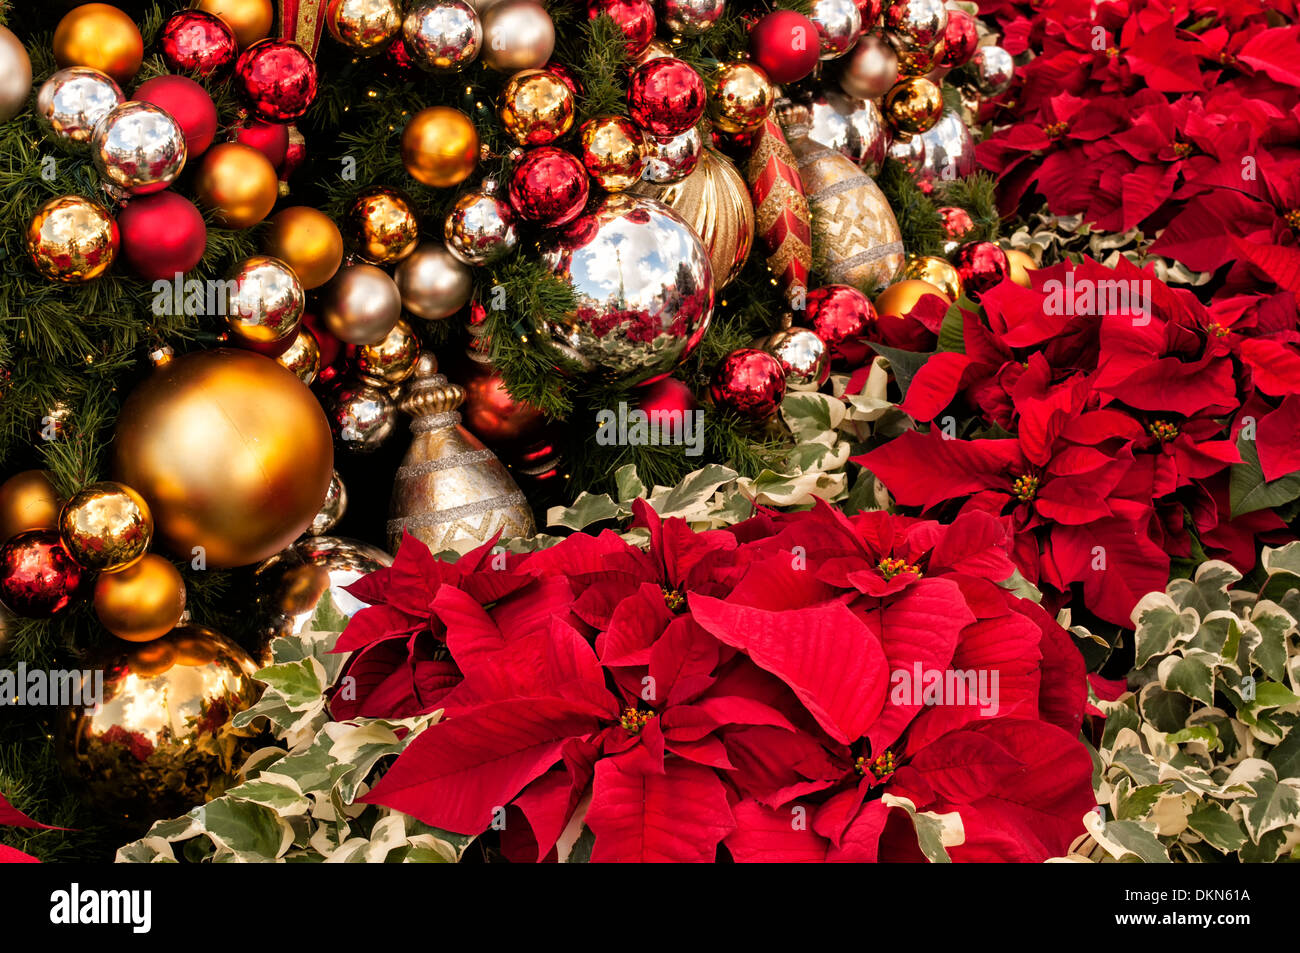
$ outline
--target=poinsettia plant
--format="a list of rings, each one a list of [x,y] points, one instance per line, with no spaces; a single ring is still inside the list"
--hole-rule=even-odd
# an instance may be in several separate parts
[[[967,513],[949,525],[873,512],[847,517],[827,505],[789,514],[766,513],[728,528],[700,532],[637,501],[633,521],[649,534],[646,549],[609,532],[575,535],[537,553],[513,554],[490,543],[452,563],[438,561],[412,537],[404,540],[393,566],[358,581],[348,590],[371,606],[354,616],[335,650],[353,653],[331,707],[335,718],[404,718],[439,711],[442,717],[413,739],[364,799],[459,835],[498,830],[503,853],[516,860],[689,861],[954,859],[1038,861],[1065,851],[1091,805],[1091,760],[1079,734],[1086,692],[1083,661],[1064,630],[1030,598],[1015,568],[1007,526],[986,513]]]

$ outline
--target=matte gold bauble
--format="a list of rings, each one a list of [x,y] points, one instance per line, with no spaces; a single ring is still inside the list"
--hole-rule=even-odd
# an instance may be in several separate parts
[[[85,662],[88,679],[103,677],[101,705],[76,705],[63,709],[58,716],[57,748],[63,771],[84,785],[87,803],[97,810],[143,823],[179,814],[218,796],[236,783],[238,770],[255,747],[252,729],[233,729],[232,718],[255,702],[261,689],[252,678],[256,665],[244,650],[218,633],[196,626],[183,626],[145,645],[114,642]]]
[[[232,142],[215,145],[204,156],[198,168],[194,181],[195,194],[200,204],[214,212],[217,224],[234,229],[246,228],[265,219],[277,201],[279,182],[275,168],[262,152],[250,146]]]
[[[924,281],[938,288],[952,301],[958,300],[962,294],[962,281],[958,270],[945,259],[934,256],[917,256],[908,260],[902,272],[902,278]]]
[[[550,59],[555,43],[554,23],[546,9],[534,0],[500,0],[480,11],[483,39],[481,59],[489,67],[502,73],[541,67]]]
[[[48,473],[42,470],[26,470],[15,474],[0,484],[0,545],[22,532],[30,530],[46,530],[56,528],[62,502],[50,481]]]
[[[1030,272],[1038,269],[1038,265],[1030,255],[1020,249],[1004,249],[1010,265],[1010,278],[1015,284],[1026,288],[1031,286]]]
[[[379,384],[397,384],[409,377],[413,371],[420,352],[419,338],[407,322],[399,320],[384,338],[376,343],[362,346],[357,349],[355,360],[358,373],[364,378]]]
[[[255,42],[269,36],[274,22],[274,9],[272,0],[197,0],[194,8],[216,15],[230,27],[241,50]]]
[[[320,370],[320,349],[315,337],[309,329],[300,326],[294,339],[287,350],[276,356],[277,363],[289,370],[305,384],[310,386],[315,380]]]
[[[452,255],[443,242],[427,242],[421,245],[396,268],[394,276],[405,309],[418,317],[428,320],[443,319],[456,313],[468,303],[473,292],[473,281],[471,269]]]
[[[170,561],[155,554],[147,554],[137,562],[121,571],[101,574],[95,583],[93,605],[97,616],[102,625],[117,637],[129,642],[148,642],[166,635],[179,623],[185,610],[186,590],[182,577]]]
[[[425,109],[413,116],[403,132],[401,147],[402,160],[408,174],[425,185],[442,188],[454,186],[464,181],[473,172],[479,156],[479,138],[476,128],[468,116],[454,108],[438,106]]]
[[[93,484],[76,493],[63,507],[59,517],[59,529],[65,549],[82,566],[88,569],[110,573],[123,570],[137,562],[146,554],[153,535],[153,519],[146,501],[131,487],[113,481]]]
[[[338,228],[330,217],[308,206],[295,206],[283,210],[270,218],[262,247],[266,254],[284,261],[296,274],[304,290],[314,289],[328,282],[337,271],[342,261],[344,249],[342,236]]]
[[[410,201],[397,191],[384,187],[367,189],[355,198],[345,217],[349,240],[363,259],[375,264],[387,264],[398,261],[412,253],[418,243],[419,231],[418,218]]]
[[[301,381],[271,358],[246,350],[219,349],[189,354],[162,365],[131,394],[120,412],[114,445],[114,476],[142,494],[153,512],[158,537],[173,553],[193,561],[201,557],[208,567],[230,567],[254,563],[282,549],[309,526],[327,492],[333,465],[333,448],[328,424],[318,401]]]
[[[874,305],[880,319],[907,317],[924,295],[936,295],[951,303],[953,299],[947,297],[943,290],[928,282],[917,279],[905,279],[889,286],[875,298]]]
[[[39,272],[47,278],[70,284],[78,284],[93,280],[106,272],[115,259],[120,245],[120,233],[116,223],[103,206],[79,195],[66,195],[49,200],[39,209],[27,228],[26,243],[30,260]]]
[[[380,342],[393,328],[401,316],[401,299],[399,290],[387,273],[372,265],[361,263],[345,266],[323,290],[321,296],[321,317],[329,332],[345,343],[363,345]]]
[[[121,85],[133,78],[141,66],[143,57],[143,40],[139,29],[130,15],[107,3],[88,3],[77,7],[64,16],[57,25],[53,38],[53,49],[56,62],[60,68],[78,66],[93,68],[110,76]]]

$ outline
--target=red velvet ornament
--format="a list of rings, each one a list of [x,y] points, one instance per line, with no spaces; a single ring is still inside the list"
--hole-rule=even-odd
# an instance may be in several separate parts
[[[83,584],[91,576],[65,550],[58,532],[50,530],[32,530],[17,535],[0,548],[0,601],[17,615],[29,618],[47,618],[62,612],[69,606]]]
[[[947,25],[943,37],[943,52],[937,63],[939,67],[951,69],[965,65],[972,57],[978,45],[979,38],[976,19],[962,9],[949,9]]]
[[[715,403],[754,420],[766,419],[776,412],[785,394],[786,383],[781,364],[772,354],[753,348],[742,348],[728,354],[717,367],[710,389],[710,396]]]
[[[592,20],[596,19],[602,14],[608,14],[621,29],[626,38],[626,49],[629,57],[634,58],[644,52],[654,38],[656,27],[656,21],[653,4],[648,0],[588,0],[588,17]]]
[[[630,116],[637,124],[657,138],[668,139],[687,131],[697,123],[704,111],[707,99],[706,87],[700,74],[687,63],[674,57],[659,57],[642,64],[633,71],[628,84],[627,99]]]
[[[673,440],[677,438],[677,427],[671,423],[683,421],[686,414],[699,408],[699,404],[689,386],[679,379],[672,377],[665,377],[639,389],[638,408],[646,413],[651,420],[660,419],[663,430],[669,433]],[[656,414],[672,416],[656,418]]]
[[[289,145],[289,131],[287,126],[247,117],[232,129],[232,141],[258,149],[277,170],[284,163]]]
[[[165,110],[176,120],[185,134],[187,150],[187,161],[193,161],[210,147],[215,139],[218,123],[217,110],[210,96],[200,84],[184,76],[166,75],[153,78],[140,85],[131,97],[135,100],[151,103]]]
[[[847,285],[828,285],[808,292],[806,299],[806,310],[802,316],[796,314],[796,322],[801,326],[809,327],[837,355],[842,347],[866,335],[877,317],[875,309],[869,298],[857,288]]]
[[[304,49],[292,41],[265,39],[250,45],[239,58],[236,67],[235,81],[237,89],[257,116],[267,121],[289,123],[303,116],[316,96],[318,79],[315,64]]]
[[[188,272],[198,264],[205,252],[207,235],[203,217],[193,203],[175,192],[169,190],[147,196],[131,199],[119,213],[117,219],[121,235],[121,250],[132,270],[143,278],[150,280],[172,280],[176,274]]]
[[[510,179],[508,193],[511,206],[525,220],[545,226],[563,225],[577,217],[586,203],[589,193],[589,177],[581,161],[570,153],[556,147],[542,146],[528,151],[516,164]]]
[[[807,77],[818,64],[820,53],[820,42],[817,28],[808,17],[791,10],[776,10],[765,15],[755,24],[750,34],[750,51],[755,61],[775,83],[792,83]]]
[[[959,207],[946,206],[937,209],[942,221],[945,238],[950,241],[962,241],[975,227],[972,217],[966,210]]]
[[[233,68],[238,56],[238,45],[232,29],[217,16],[203,11],[191,10],[176,13],[165,23],[159,39],[159,46],[165,61],[172,70],[178,72],[192,72],[202,76],[214,76],[224,74]]]
[[[1004,250],[992,241],[976,241],[961,245],[952,255],[951,262],[959,273],[965,294],[973,300],[978,300],[980,296],[1009,277],[1011,264]]]

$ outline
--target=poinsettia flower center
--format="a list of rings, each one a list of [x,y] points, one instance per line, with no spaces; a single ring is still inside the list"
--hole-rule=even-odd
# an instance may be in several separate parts
[[[644,711],[633,708],[626,708],[620,718],[620,724],[622,728],[632,734],[638,734],[641,730],[654,716],[654,711]]]
[[[908,563],[902,557],[883,557],[879,562],[877,567],[884,579],[889,580],[898,575],[907,573],[919,575],[921,571],[918,565]]]
[[[1114,46],[1109,46],[1105,52],[1108,57],[1113,59],[1119,55],[1119,49]]]
[[[1158,420],[1148,424],[1148,430],[1151,436],[1163,443],[1168,442],[1176,438],[1179,434],[1179,428],[1174,424],[1168,421],[1162,420]]]
[[[1300,208],[1296,208],[1287,212],[1284,217],[1289,226],[1294,229],[1300,230]]]
[[[1171,143],[1171,147],[1176,156],[1181,157],[1187,156],[1193,150],[1193,144],[1175,140]]]
[[[1230,332],[1228,328],[1221,324],[1216,322],[1211,322],[1209,330],[1217,337],[1222,338],[1228,336]]]
[[[1025,474],[1018,477],[1013,481],[1011,489],[1014,496],[1022,502],[1029,502],[1035,497],[1039,488],[1040,482],[1038,477],[1030,474]]]
[[[1059,137],[1069,130],[1070,126],[1069,122],[1065,121],[1058,121],[1047,124],[1043,129],[1044,133],[1048,138],[1053,139]]]
[[[855,766],[858,774],[865,777],[869,771],[878,779],[884,779],[893,773],[897,767],[896,759],[892,750],[887,750],[880,755],[873,759],[866,756],[860,756],[856,759]]]
[[[665,604],[670,611],[679,612],[686,606],[687,598],[685,594],[679,590],[666,586],[661,586],[661,590],[664,598]]]

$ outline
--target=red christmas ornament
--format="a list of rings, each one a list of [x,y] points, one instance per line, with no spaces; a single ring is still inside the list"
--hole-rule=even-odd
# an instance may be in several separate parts
[[[175,192],[169,190],[152,195],[131,199],[119,213],[117,220],[121,235],[121,250],[132,270],[143,278],[150,280],[172,280],[176,274],[188,272],[198,264],[204,254],[207,235],[203,217],[193,203]]]
[[[876,311],[870,299],[857,288],[846,285],[829,285],[810,291],[806,297],[806,310],[803,316],[795,315],[799,324],[810,328],[828,347],[837,352],[844,346],[864,336],[876,320]]]
[[[302,324],[316,340],[320,356],[317,383],[327,384],[339,377],[347,370],[346,353],[345,345],[341,341],[328,331],[320,317],[312,311],[303,313]]]
[[[0,600],[15,614],[28,618],[48,618],[66,609],[90,575],[65,550],[58,532],[50,530],[32,530],[17,535],[0,548]]]
[[[165,75],[153,78],[140,85],[133,94],[132,99],[151,103],[165,110],[179,123],[185,135],[187,150],[187,161],[192,161],[208,149],[214,141],[218,124],[217,109],[203,86],[191,79],[177,75]]]
[[[977,47],[979,39],[976,21],[970,14],[961,9],[951,8],[948,12],[947,26],[943,35],[943,52],[938,61],[938,67],[952,69],[965,65],[972,57]]]
[[[384,54],[384,74],[400,79],[408,79],[412,76],[415,69],[409,51],[400,35],[390,43]]]
[[[637,124],[657,138],[668,139],[687,131],[698,122],[706,106],[707,94],[704,81],[697,71],[684,61],[673,57],[659,57],[642,64],[633,71],[628,84],[627,99],[630,116]]]
[[[710,389],[710,396],[715,403],[754,420],[766,419],[776,412],[785,394],[786,380],[780,363],[772,354],[753,348],[742,348],[728,354],[716,369]]]
[[[258,149],[277,170],[284,163],[289,145],[289,131],[287,126],[277,123],[272,123],[246,116],[233,130],[232,141]]]
[[[192,10],[175,13],[164,26],[159,39],[159,45],[165,61],[173,71],[195,73],[202,76],[214,76],[224,74],[233,68],[238,56],[238,45],[232,29],[217,16],[203,11]]]
[[[519,449],[541,435],[548,421],[541,410],[528,403],[514,400],[509,393],[499,373],[489,364],[467,359],[453,373],[453,379],[466,390],[466,398],[461,410],[465,426],[483,442],[495,448],[509,447]]]
[[[640,388],[638,408],[647,414],[651,420],[660,420],[661,432],[668,432],[673,439],[677,439],[677,428],[684,420],[686,414],[698,409],[699,404],[689,386],[679,379],[672,377],[666,377]]]
[[[572,154],[556,147],[544,146],[529,150],[516,164],[510,179],[508,193],[511,206],[524,219],[545,226],[563,225],[577,217],[586,203],[589,193],[589,179],[582,162]]]
[[[315,64],[304,49],[292,41],[265,39],[250,45],[238,59],[235,78],[236,87],[257,117],[272,122],[290,123],[304,115],[317,94],[317,74]]]
[[[284,159],[277,167],[279,180],[286,183],[307,158],[306,142],[304,138],[295,125],[288,128],[288,142]]]
[[[945,238],[950,241],[961,241],[976,227],[968,211],[959,207],[946,206],[937,209],[942,221]]]
[[[621,29],[626,38],[627,55],[633,59],[643,53],[655,36],[656,22],[653,4],[648,0],[588,0],[588,17],[593,20],[604,14],[609,15]]]
[[[750,51],[755,61],[775,83],[792,83],[807,77],[818,64],[820,53],[820,42],[817,28],[808,17],[791,10],[776,10],[765,15],[755,24],[750,34]]]
[[[1005,251],[994,242],[986,241],[977,241],[963,244],[952,255],[951,262],[959,273],[965,294],[973,300],[978,300],[980,296],[1009,277],[1010,263]]]
[[[581,95],[582,91],[581,85],[568,67],[558,61],[551,61],[543,65],[543,69],[560,79],[569,89],[575,100]]]

